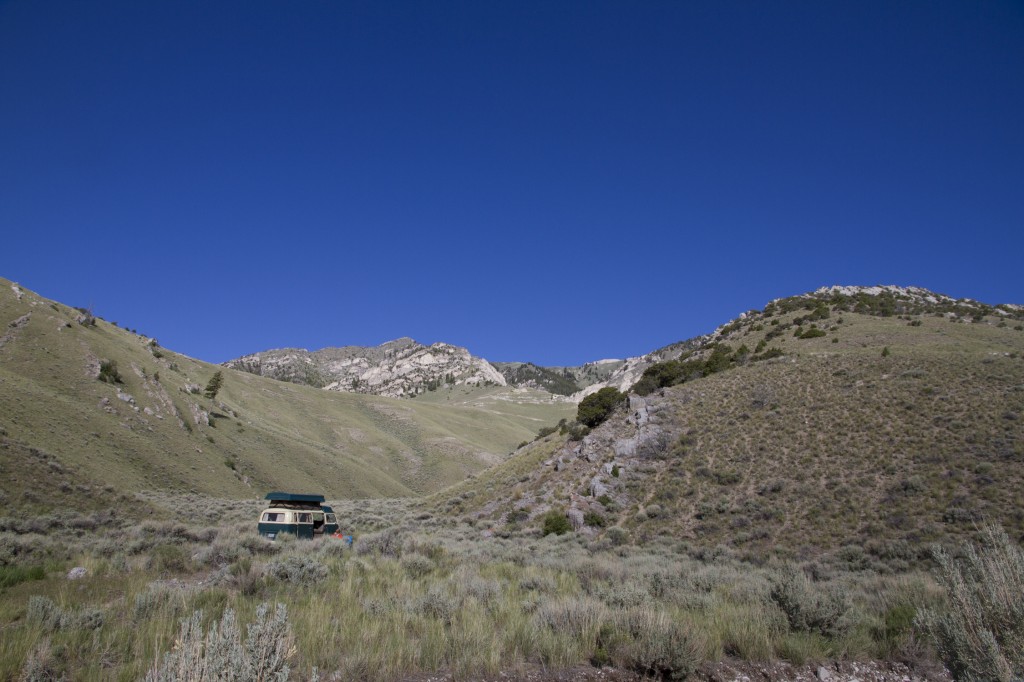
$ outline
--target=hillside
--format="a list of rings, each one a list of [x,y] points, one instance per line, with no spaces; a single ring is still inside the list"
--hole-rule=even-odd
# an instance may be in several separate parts
[[[8,508],[55,508],[71,504],[80,509],[96,505],[91,499],[142,490],[190,491],[222,497],[256,497],[271,489],[317,490],[335,498],[414,495],[438,489],[501,461],[520,441],[533,439],[538,429],[572,413],[570,404],[503,401],[484,410],[468,404],[438,404],[322,390],[273,380],[205,363],[161,347],[157,342],[60,303],[50,301],[6,280],[0,280],[0,494]],[[213,400],[202,392],[216,371],[222,370],[225,384]]]
[[[576,442],[565,429],[520,450],[516,457],[435,500],[443,508],[454,508],[505,535],[535,528],[550,509],[565,510],[583,535],[640,542],[657,537],[675,538],[695,548],[723,545],[751,559],[773,554],[805,558],[826,550],[852,563],[903,566],[928,551],[928,543],[969,535],[983,519],[997,521],[1018,537],[1024,532],[1024,344],[1024,308],[949,299],[920,289],[846,287],[780,300],[720,327],[672,361],[655,363],[612,418]]]

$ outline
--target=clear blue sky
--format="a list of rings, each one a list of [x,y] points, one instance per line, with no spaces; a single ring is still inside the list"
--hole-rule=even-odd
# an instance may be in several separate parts
[[[325,2],[137,2],[0,1],[0,275],[64,303],[92,307],[100,316],[158,338],[167,347],[215,363],[267,348],[376,344],[400,336],[455,343],[489,359],[565,364],[638,354],[699,334],[769,300],[831,284],[906,284],[993,303],[1024,301],[1024,4],[1017,2]]]

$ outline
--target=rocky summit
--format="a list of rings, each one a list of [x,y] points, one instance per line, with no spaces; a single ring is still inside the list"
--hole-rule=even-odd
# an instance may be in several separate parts
[[[506,378],[486,360],[472,356],[467,349],[445,343],[437,343],[427,346],[408,338],[402,338],[373,347],[351,346],[310,351],[302,349],[282,349],[259,352],[226,362],[223,366],[275,379],[318,387],[328,390],[370,394],[393,397],[410,397],[448,385],[482,386],[487,385],[507,386]]]

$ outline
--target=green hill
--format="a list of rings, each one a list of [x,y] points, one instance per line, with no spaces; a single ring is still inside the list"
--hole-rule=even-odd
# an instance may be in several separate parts
[[[316,490],[334,498],[413,495],[434,491],[501,461],[519,442],[533,438],[539,428],[572,413],[572,405],[503,403],[501,410],[333,392],[284,383],[208,364],[164,349],[157,342],[0,279],[0,471],[0,493],[11,508],[60,506],[72,503],[81,509],[92,505],[84,489],[108,495],[144,490],[194,492],[221,497],[255,497],[270,489]],[[202,392],[218,369],[224,373],[223,386],[212,400]]]
[[[772,554],[794,557],[814,556],[824,550],[853,562],[900,566],[928,552],[931,541],[950,541],[969,535],[985,520],[998,522],[1019,537],[1024,528],[1024,330],[1021,307],[958,302],[909,290],[911,294],[822,293],[778,301],[720,328],[696,350],[650,370],[632,392],[629,405],[577,443],[565,433],[550,435],[516,457],[439,498],[440,505],[458,498],[460,511],[492,525],[502,535],[538,528],[548,510],[575,510],[576,519],[588,519],[579,532],[602,538],[616,525],[633,541],[670,537],[696,548],[722,546],[754,560]],[[464,499],[459,494],[470,488],[477,494]]]

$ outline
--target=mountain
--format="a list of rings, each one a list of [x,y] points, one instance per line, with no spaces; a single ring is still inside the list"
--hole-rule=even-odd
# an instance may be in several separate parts
[[[545,368],[523,362],[490,364],[446,343],[426,347],[406,338],[372,349],[277,351],[248,356],[248,368],[286,380],[204,363],[163,348],[153,340],[0,279],[0,499],[8,509],[119,509],[123,496],[150,489],[238,498],[257,497],[269,489],[316,490],[335,498],[426,495],[445,489],[442,498],[501,534],[530,530],[553,508],[569,512],[582,533],[604,538],[613,525],[637,541],[663,536],[701,547],[724,545],[755,559],[769,553],[844,552],[852,559],[896,564],[910,560],[930,541],[966,536],[981,520],[996,520],[1017,535],[1024,531],[1024,306],[956,299],[913,287],[831,287],[767,303],[703,335],[627,360],[601,361],[574,368]],[[628,399],[591,432],[571,421],[577,407],[564,394],[577,386],[576,398],[610,385],[628,391]],[[353,377],[416,400],[340,391],[345,376]],[[203,389],[218,370],[224,387],[212,398]],[[331,390],[291,382],[299,379]]]
[[[226,362],[223,366],[266,377],[330,390],[396,397],[412,397],[445,385],[461,386],[507,385],[504,376],[485,360],[473,356],[464,348],[444,343],[425,346],[409,338],[402,338],[373,347],[348,346],[339,348],[327,348],[312,352],[301,349],[282,349],[259,352]]]
[[[463,386],[446,393],[446,402],[415,401],[316,389],[212,365],[163,348],[156,339],[145,337],[77,309],[44,298],[12,282],[0,279],[0,496],[7,509],[106,508],[121,495],[146,490],[190,491],[220,497],[258,497],[273,489],[317,491],[336,498],[419,495],[439,489],[502,461],[520,442],[534,438],[539,428],[571,415],[573,406],[528,393],[489,399],[486,389]],[[213,399],[203,391],[218,369],[224,376],[223,386]],[[446,355],[444,349],[430,351],[437,359]]]
[[[914,287],[827,287],[808,294],[771,301],[760,311],[749,311],[703,337],[644,356],[640,375],[618,366],[604,383],[635,381],[626,399],[592,432],[570,424],[520,450],[515,457],[444,493],[438,504],[459,500],[460,511],[505,536],[538,527],[549,510],[565,511],[582,534],[614,541],[661,538],[701,552],[720,545],[757,562],[770,555],[804,559],[824,553],[848,565],[900,569],[927,554],[930,542],[966,538],[984,521],[997,521],[1018,537],[1024,536],[1024,318],[1024,306],[955,299]]]

